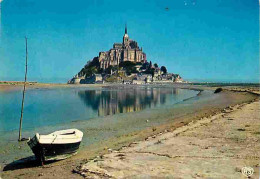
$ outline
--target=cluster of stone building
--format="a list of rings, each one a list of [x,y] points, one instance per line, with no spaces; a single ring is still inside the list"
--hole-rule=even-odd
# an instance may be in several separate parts
[[[121,77],[117,77],[116,83],[127,84],[142,84],[161,83],[171,83],[173,82],[180,83],[184,82],[182,78],[181,78],[179,74],[168,73],[164,74],[163,73],[159,68],[157,68],[154,73],[154,75],[150,74],[147,74],[141,70],[140,69],[138,73],[133,73],[127,77],[130,80],[125,80],[125,79]],[[105,83],[106,79],[110,77],[115,74],[93,74],[92,76],[88,77],[82,76],[80,77],[76,76],[71,80],[67,83],[74,84],[101,84]],[[125,73],[124,75],[127,76],[125,72],[124,70],[121,70],[120,73]]]
[[[132,81],[128,82],[130,84],[141,84],[158,83],[171,83],[173,82],[180,83],[184,82],[182,78],[177,74],[170,73],[164,74],[163,74],[160,72],[155,72],[153,77],[151,74],[147,74],[139,73],[135,75]]]
[[[104,75],[100,74],[93,74],[92,76],[88,77],[84,76],[86,75],[80,76],[78,74],[77,75],[76,74],[73,78],[66,83],[70,84],[93,84],[97,83],[102,84],[104,83],[105,79]]]

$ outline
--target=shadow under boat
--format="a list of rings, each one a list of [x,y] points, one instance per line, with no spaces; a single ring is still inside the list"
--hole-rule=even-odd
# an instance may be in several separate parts
[[[35,156],[28,156],[30,157],[21,158],[23,159],[16,160],[10,163],[3,167],[3,171],[10,171],[15,170],[28,168],[32,168],[41,166],[41,164],[36,160]],[[56,162],[54,161],[49,161],[44,164],[50,164]]]

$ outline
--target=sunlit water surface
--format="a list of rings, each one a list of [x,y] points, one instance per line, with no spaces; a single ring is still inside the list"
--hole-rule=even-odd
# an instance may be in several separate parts
[[[175,104],[198,94],[198,91],[165,87],[126,86],[128,87],[120,86],[122,87],[98,88],[59,88],[45,89],[41,88],[37,89],[30,89],[26,91],[23,121],[23,130],[28,130],[46,126],[50,126],[73,122],[74,121],[87,120],[101,116],[113,115],[119,113],[125,113],[144,110],[146,109],[159,108]],[[0,92],[0,133],[3,132],[18,130],[19,126],[20,113],[21,107],[22,91],[12,91],[10,92]]]

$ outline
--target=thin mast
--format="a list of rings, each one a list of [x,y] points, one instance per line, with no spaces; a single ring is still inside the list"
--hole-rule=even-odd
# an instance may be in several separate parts
[[[25,37],[26,49],[26,58],[25,73],[25,78],[24,82],[23,95],[22,102],[21,113],[20,122],[19,133],[19,137],[18,141],[22,141],[21,137],[22,127],[23,112],[24,104],[25,93],[26,89],[27,73],[27,64],[28,56],[27,41],[27,37]]]

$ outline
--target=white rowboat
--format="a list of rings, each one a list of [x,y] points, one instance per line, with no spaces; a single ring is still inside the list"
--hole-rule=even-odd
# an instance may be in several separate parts
[[[56,131],[47,135],[41,135],[37,133],[34,137],[27,142],[30,147],[35,155],[37,160],[39,160],[43,165],[43,162],[51,160],[60,160],[65,159],[71,156],[76,154],[79,148],[83,135],[83,134],[80,130],[76,129],[66,129],[68,130],[64,130]]]

